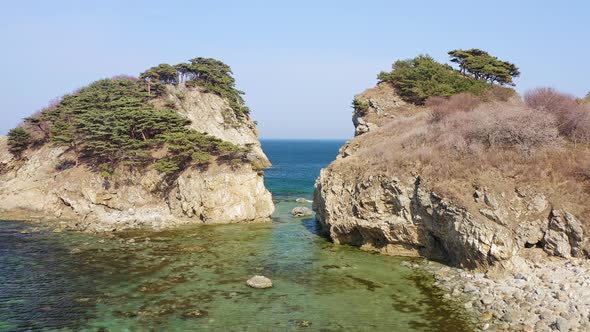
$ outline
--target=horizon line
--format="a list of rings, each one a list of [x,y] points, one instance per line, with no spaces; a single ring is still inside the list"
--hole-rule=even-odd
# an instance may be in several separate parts
[[[259,140],[349,140],[353,138],[324,138],[310,137],[312,138],[304,137],[260,137]]]

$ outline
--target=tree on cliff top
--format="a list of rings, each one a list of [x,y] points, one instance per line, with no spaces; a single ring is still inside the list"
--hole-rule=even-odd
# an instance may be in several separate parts
[[[474,79],[470,77],[465,77],[448,65],[436,62],[433,58],[427,55],[421,55],[412,59],[404,60],[398,60],[393,64],[391,72],[382,72],[378,75],[378,79],[383,82],[389,82],[395,87],[402,98],[409,102],[420,105],[424,103],[428,97],[435,96],[450,96],[462,92],[468,92],[479,95],[489,86],[483,81]]]
[[[459,65],[459,71],[464,75],[468,73],[477,79],[482,79],[493,83],[495,82],[501,85],[514,85],[512,78],[520,76],[520,73],[518,67],[512,63],[500,60],[496,57],[492,56],[485,51],[477,49],[472,49],[464,50],[458,49],[447,52],[451,58],[450,61]]]
[[[149,79],[150,80],[159,81],[163,83],[170,84],[178,84],[178,73],[176,68],[168,64],[160,64],[157,66],[149,69],[141,74],[139,78],[145,80]]]
[[[58,104],[44,110],[41,114],[26,120],[25,124],[43,123],[47,125],[47,138],[54,144],[68,147],[74,154],[77,160],[109,176],[118,165],[146,166],[152,164],[157,169],[168,174],[174,174],[192,165],[201,165],[209,161],[213,155],[220,157],[230,156],[234,159],[242,158],[235,150],[243,151],[237,146],[189,128],[190,121],[170,109],[155,107],[151,100],[156,96],[148,94],[144,82],[134,78],[118,77],[111,79],[99,80],[73,94],[65,96]],[[9,135],[9,143],[14,154],[19,154],[29,146],[30,134],[21,128],[14,128]],[[158,67],[168,70],[164,65]]]
[[[460,72],[465,75],[466,73],[467,60],[471,57],[490,56],[487,52],[477,49],[472,49],[468,50],[453,50],[448,52],[448,54],[451,58],[451,62],[459,64]]]
[[[140,74],[140,79],[145,82],[149,94],[153,93],[157,95],[161,94],[163,91],[161,84],[172,84],[185,83],[187,87],[199,86],[206,92],[214,93],[227,100],[236,115],[241,116],[249,113],[249,109],[245,105],[242,96],[245,92],[236,89],[232,71],[228,65],[216,59],[210,58],[197,57],[189,60],[189,63],[182,63],[172,66],[168,64],[162,64],[151,68]]]
[[[514,85],[512,78],[520,75],[519,69],[513,64],[499,59],[482,50],[476,49],[468,50],[455,50],[448,52],[451,57],[451,62],[459,64],[458,72],[449,65],[436,62],[433,58],[427,55],[421,55],[411,59],[397,61],[393,64],[391,72],[381,72],[377,78],[382,82],[388,82],[393,85],[404,100],[421,106],[430,96],[448,97],[465,91],[476,95],[481,95],[485,92],[495,89],[495,91],[501,90],[514,91],[501,86],[506,85]]]

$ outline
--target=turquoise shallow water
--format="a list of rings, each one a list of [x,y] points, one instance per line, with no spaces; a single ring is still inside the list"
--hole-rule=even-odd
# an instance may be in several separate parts
[[[133,231],[109,237],[72,233],[53,233],[50,228],[15,222],[0,222],[0,330],[45,330],[132,331],[141,330],[288,331],[471,331],[471,327],[457,304],[443,300],[442,293],[432,288],[432,277],[401,266],[402,259],[364,252],[354,248],[334,245],[320,236],[314,218],[296,219],[289,217],[289,211],[299,204],[294,201],[299,197],[311,198],[314,180],[321,168],[334,158],[342,142],[330,141],[263,141],[263,147],[275,166],[267,171],[266,182],[277,204],[273,224],[200,226],[162,232]],[[255,290],[245,286],[245,280],[257,273],[273,278],[274,288],[266,290]]]

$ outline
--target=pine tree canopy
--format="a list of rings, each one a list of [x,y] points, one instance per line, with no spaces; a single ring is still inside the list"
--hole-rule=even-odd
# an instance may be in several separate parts
[[[99,80],[71,94],[65,96],[56,104],[25,120],[23,126],[11,130],[8,135],[8,144],[11,152],[18,157],[33,143],[30,128],[42,128],[42,134],[36,134],[35,139],[42,144],[46,142],[66,147],[76,156],[77,160],[107,175],[120,165],[130,165],[145,167],[151,165],[162,172],[173,175],[191,166],[206,165],[215,158],[222,160],[241,160],[247,149],[189,128],[190,121],[177,113],[174,104],[158,108],[153,100],[160,97],[164,85],[192,81],[206,92],[216,93],[228,99],[229,104],[240,108],[242,117],[248,112],[240,96],[240,91],[234,89],[235,83],[228,65],[213,59],[197,58],[188,63],[175,66],[161,64],[142,73],[139,79],[131,77],[119,77]]]

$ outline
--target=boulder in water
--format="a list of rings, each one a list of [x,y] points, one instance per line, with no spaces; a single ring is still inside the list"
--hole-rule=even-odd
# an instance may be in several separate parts
[[[301,217],[311,216],[313,213],[313,212],[310,208],[304,207],[295,207],[291,212],[291,213],[293,216],[298,218]]]
[[[264,276],[261,276],[257,275],[247,280],[246,284],[250,287],[260,289],[270,288],[274,285],[272,285],[272,280]]]

